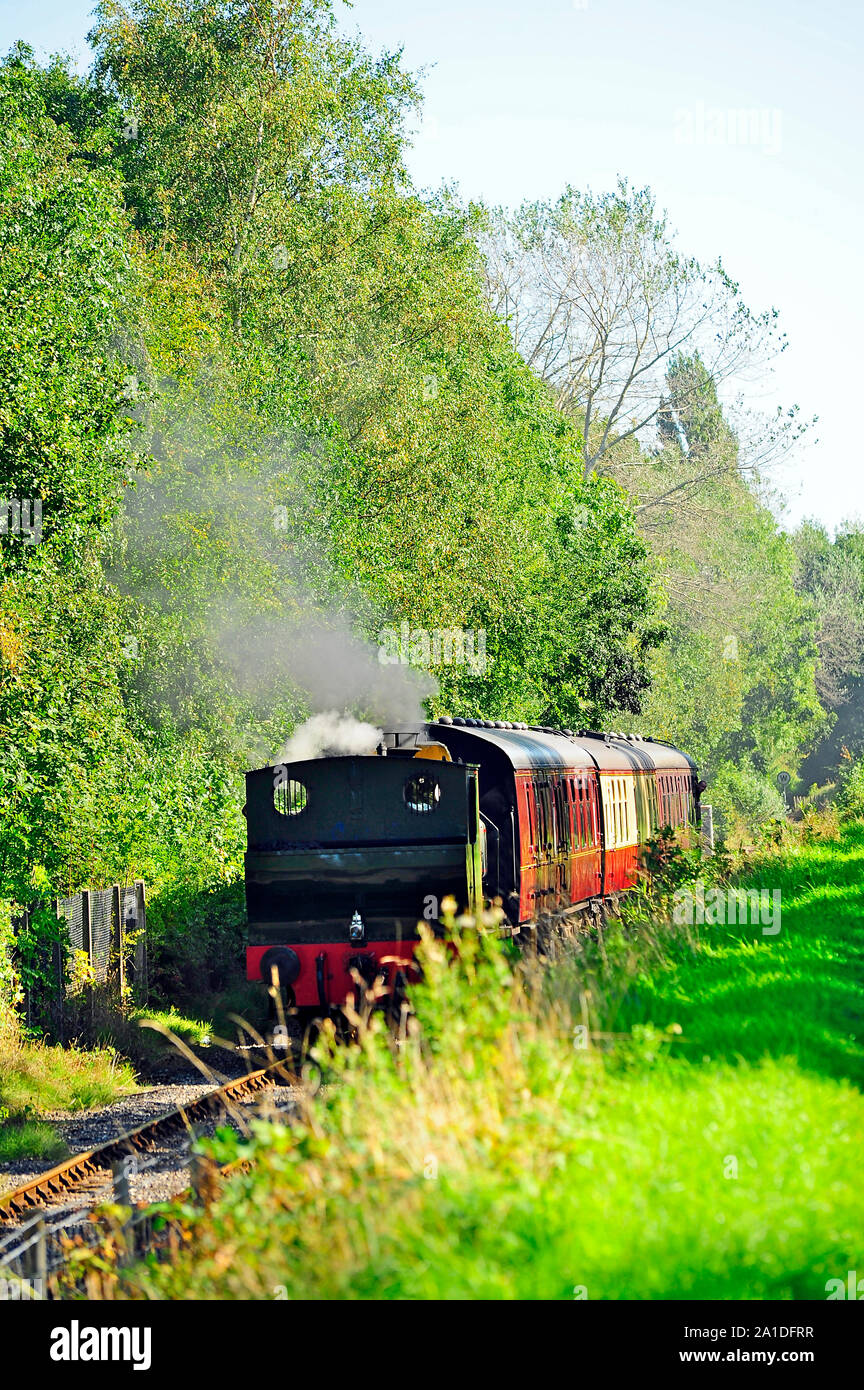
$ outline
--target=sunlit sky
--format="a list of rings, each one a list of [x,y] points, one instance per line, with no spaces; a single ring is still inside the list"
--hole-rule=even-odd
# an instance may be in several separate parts
[[[373,49],[404,47],[404,63],[413,70],[424,68],[425,113],[409,160],[414,179],[424,189],[455,182],[463,196],[513,206],[525,198],[555,197],[567,183],[599,192],[613,188],[618,174],[653,188],[685,251],[709,261],[720,255],[752,309],[778,308],[790,345],[753,405],[799,405],[804,416],[820,416],[807,447],[800,447],[776,480],[788,498],[787,525],[808,514],[833,527],[848,516],[864,517],[859,330],[864,320],[864,284],[859,265],[864,197],[861,173],[864,118],[864,7],[844,0],[725,0],[720,6],[696,0],[464,0],[358,0],[352,9],[336,3],[347,29],[359,28]],[[35,0],[27,7],[0,0],[0,51],[22,37],[40,53],[67,50],[85,67],[92,0]],[[740,111],[759,113],[748,141],[719,139]]]

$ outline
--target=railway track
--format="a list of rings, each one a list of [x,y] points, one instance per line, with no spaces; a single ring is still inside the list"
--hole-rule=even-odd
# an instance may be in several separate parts
[[[75,1155],[33,1178],[22,1186],[0,1196],[0,1223],[16,1222],[64,1198],[66,1194],[84,1190],[111,1178],[113,1166],[134,1155],[148,1152],[156,1146],[156,1141],[175,1132],[189,1131],[193,1123],[230,1110],[232,1102],[273,1085],[280,1077],[289,1082],[295,1080],[284,1060],[278,1060],[238,1078],[229,1081],[207,1093],[95,1148]]]

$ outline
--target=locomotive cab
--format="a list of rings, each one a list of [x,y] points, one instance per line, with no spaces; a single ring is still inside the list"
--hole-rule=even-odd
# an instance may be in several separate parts
[[[453,896],[460,909],[475,911],[482,905],[481,837],[476,766],[453,763],[445,746],[398,735],[378,755],[325,757],[260,769],[246,775],[247,805],[246,891],[248,920],[247,977],[271,983],[273,971],[296,1005],[322,1008],[341,1003],[355,988],[352,969],[366,978],[382,977],[389,986],[398,970],[409,971],[419,920],[437,925],[442,899]]]

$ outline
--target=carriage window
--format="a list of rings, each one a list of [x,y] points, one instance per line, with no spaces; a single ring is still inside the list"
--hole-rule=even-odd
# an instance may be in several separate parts
[[[540,846],[543,841],[543,829],[542,806],[540,801],[539,790],[536,783],[532,783],[531,794],[534,814],[533,825],[534,842],[535,846]]]
[[[569,815],[567,807],[567,788],[566,779],[558,779],[555,785],[555,809],[557,844],[559,850],[567,850],[569,846]]]
[[[631,806],[636,804],[631,801],[632,787],[633,785],[630,779],[624,778],[622,781],[622,800],[625,834],[625,839],[628,844],[636,838],[633,827],[631,811]]]
[[[434,777],[427,775],[421,775],[407,779],[403,791],[406,807],[415,814],[428,814],[435,810],[440,800],[441,789],[440,785]]]
[[[554,787],[547,783],[543,790],[543,795],[545,804],[547,835],[547,844],[553,849],[555,848],[556,830],[554,815]]]
[[[550,845],[552,837],[551,810],[548,786],[540,785],[537,789],[537,802],[539,811],[541,843],[544,850]]]
[[[280,815],[291,816],[299,815],[307,808],[308,794],[305,785],[298,781],[290,779],[274,786],[274,808]]]

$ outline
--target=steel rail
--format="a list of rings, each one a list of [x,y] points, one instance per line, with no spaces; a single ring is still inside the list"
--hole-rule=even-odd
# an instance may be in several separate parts
[[[265,1089],[280,1071],[289,1079],[284,1059],[267,1066],[225,1083],[221,1086],[96,1148],[73,1156],[18,1188],[0,1196],[0,1221],[12,1221],[51,1202],[53,1198],[84,1183],[105,1171],[110,1172],[112,1164],[132,1154],[150,1149],[158,1135],[189,1128],[190,1121],[212,1112],[227,1109],[226,1103],[247,1093]]]

